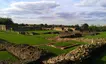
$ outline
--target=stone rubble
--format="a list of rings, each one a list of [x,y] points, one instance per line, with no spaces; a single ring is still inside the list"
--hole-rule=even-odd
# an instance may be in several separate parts
[[[71,64],[76,63],[77,64],[81,62],[85,59],[89,58],[90,57],[90,53],[91,53],[98,48],[102,47],[102,46],[106,45],[106,43],[102,42],[98,42],[96,43],[88,44],[79,46],[79,47],[74,50],[69,52],[70,53],[63,54],[56,57],[51,58],[42,62],[44,62],[44,64]]]
[[[39,59],[41,57],[47,54],[46,53],[46,52],[36,47],[31,46],[26,44],[8,44],[10,45],[6,45],[6,49],[7,51],[15,56],[21,60],[29,62],[30,61],[35,61]]]

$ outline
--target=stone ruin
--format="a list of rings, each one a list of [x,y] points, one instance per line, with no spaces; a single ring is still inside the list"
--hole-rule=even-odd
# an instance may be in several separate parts
[[[6,50],[5,47],[4,43],[8,43],[5,41],[6,40],[0,39],[0,51],[5,51]]]
[[[106,43],[102,42],[98,42],[96,43],[84,45],[79,46],[79,47],[74,50],[69,52],[70,53],[63,54],[56,57],[51,58],[47,60],[42,61],[45,63],[43,64],[81,64],[79,63],[88,58],[89,58],[91,53],[97,49],[105,45],[106,45]]]
[[[53,38],[53,37],[47,39],[50,40],[60,42],[70,41],[71,40],[77,38],[81,38],[82,36],[81,32],[61,32],[59,35]]]
[[[84,62],[82,61],[90,57],[92,55],[90,55],[91,53],[99,48],[100,48],[106,45],[106,40],[104,39],[99,39],[100,40],[98,41],[93,42],[95,43],[91,43],[79,46],[79,47],[69,52],[70,53],[65,53],[61,55],[55,57],[51,57],[47,58],[46,56],[47,52],[44,52],[46,51],[40,49],[36,47],[31,46],[26,44],[20,44],[6,43],[2,44],[1,47],[3,46],[5,50],[6,50],[10,53],[15,56],[20,60],[23,62],[28,62],[23,64],[26,64],[30,62],[36,61],[38,62],[42,62],[44,64],[75,64],[73,63],[78,64],[81,62]],[[6,64],[7,61],[0,61],[1,62],[5,64]],[[23,63],[19,63],[18,62],[16,63],[21,64]],[[95,39],[95,40],[99,40],[97,39]],[[35,64],[37,62],[33,63]],[[42,58],[43,56],[43,60]]]
[[[2,45],[0,42],[0,51],[6,51],[13,55],[14,56],[18,59],[17,61],[13,62],[6,60],[0,61],[0,64],[2,63],[5,64],[11,63],[12,64],[18,64],[16,63],[21,64],[26,64],[30,62],[39,60],[43,58],[45,55],[46,57],[48,53],[49,54],[48,52],[41,49],[38,49],[40,48],[33,46],[35,47],[25,44],[15,44],[7,42],[6,43],[2,43]]]
[[[46,32],[42,34],[59,34],[61,33],[57,31],[55,32]]]
[[[42,57],[42,56],[46,55],[46,52],[36,47],[31,46],[26,44],[17,44],[19,45],[15,44],[9,44],[7,45],[6,43],[6,50],[10,53],[17,57],[19,59],[23,61],[28,61],[26,62],[31,61],[35,61]]]
[[[71,39],[73,40],[81,42],[89,43],[93,43],[102,42],[106,42],[106,39],[104,38],[91,38],[93,39],[85,38],[74,38],[76,39]]]
[[[82,37],[82,33],[80,32],[63,32],[58,36],[61,38],[73,38]]]

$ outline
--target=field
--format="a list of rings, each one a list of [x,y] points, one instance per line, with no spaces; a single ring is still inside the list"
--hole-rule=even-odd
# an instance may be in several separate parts
[[[69,51],[74,49],[77,47],[74,47],[64,50],[59,49],[48,46],[43,45],[46,44],[47,44],[53,41],[47,40],[47,38],[52,37],[54,37],[58,35],[56,34],[47,34],[35,35],[31,36],[25,35],[17,34],[17,32],[8,32],[10,31],[6,32],[1,31],[0,34],[0,39],[3,39],[9,42],[15,43],[18,44],[23,44],[36,45],[42,45],[38,47],[42,49],[44,49],[56,55],[60,55],[59,54],[70,52]],[[15,60],[14,56],[11,56],[9,53],[5,52],[1,52],[0,54],[0,58],[1,60],[3,55],[3,59],[13,58]],[[63,42],[66,43],[61,45],[65,45],[65,46],[70,44],[67,43],[80,43],[82,42],[71,41],[69,42]],[[36,31],[42,33],[49,32],[51,31]],[[55,44],[57,45],[61,44],[61,42],[57,43],[59,44]]]
[[[54,37],[58,35],[56,34],[46,34],[36,35],[30,36],[18,34],[15,32],[5,32],[1,31],[0,34],[0,39],[3,39],[9,42],[15,43],[18,44],[22,44],[37,45],[42,45],[38,47],[42,49],[44,49],[56,55],[57,55],[61,54],[66,53],[76,48],[77,47],[73,47],[68,49],[62,50],[57,48],[49,47],[51,46],[46,46],[43,44],[47,44],[53,41],[47,40],[47,38],[52,37]],[[6,51],[2,51],[1,53],[0,51],[0,60],[7,60],[11,58],[13,61],[18,59],[16,59],[16,58],[7,52]],[[62,42],[58,42],[53,45],[58,46],[65,46],[69,45],[77,43],[75,44],[87,44],[83,42],[79,42],[71,40],[72,41]],[[101,56],[96,59],[91,60],[95,63],[96,61],[97,63],[95,64],[100,64],[102,60],[102,64],[103,62],[106,63],[106,52],[105,52],[101,55],[103,56]],[[94,36],[86,36],[83,38],[106,38],[106,32],[102,32],[98,35]],[[41,33],[50,32],[48,31],[37,31],[39,34],[39,32]]]
[[[53,35],[42,35],[42,38],[41,35],[37,36],[39,35],[31,36],[27,36],[19,34],[18,34],[14,32],[10,33],[12,32],[0,32],[0,38],[8,41],[9,42],[15,43],[18,44],[28,44],[32,45],[41,44],[45,44],[49,42],[51,42],[46,39],[43,37],[47,37],[52,36],[53,38]]]
[[[102,32],[98,35],[94,36],[86,36],[83,38],[106,38],[106,32]]]

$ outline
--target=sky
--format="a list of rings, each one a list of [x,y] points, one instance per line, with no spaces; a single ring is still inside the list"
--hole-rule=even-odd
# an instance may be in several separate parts
[[[36,24],[42,24],[40,23],[47,24],[45,23],[50,24],[56,24],[71,25],[87,23],[91,25],[95,24],[96,25],[106,25],[106,0],[0,0],[0,17],[7,17],[12,18],[12,19],[15,23],[19,23]]]

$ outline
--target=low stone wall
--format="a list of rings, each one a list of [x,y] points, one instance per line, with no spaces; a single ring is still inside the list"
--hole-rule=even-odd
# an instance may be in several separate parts
[[[81,62],[85,59],[89,58],[91,53],[96,50],[98,49],[96,48],[99,48],[105,45],[106,45],[106,43],[102,42],[98,42],[96,43],[88,44],[79,46],[79,47],[74,50],[69,52],[70,53],[60,55],[56,57],[51,58],[42,62],[44,62],[44,64],[75,64],[73,63],[78,64]]]
[[[7,45],[6,43],[6,50],[10,53],[17,57],[18,58],[23,61],[29,62],[30,61],[34,61],[38,60],[38,59],[46,54],[46,52],[36,47],[30,46],[31,45],[21,44],[17,44],[19,45],[13,44],[9,44]]]
[[[2,44],[0,44],[0,51],[6,51],[5,46]]]
[[[52,38],[48,38],[48,40],[60,42],[63,42],[72,40],[72,38],[61,38],[59,36]]]
[[[81,42],[91,43],[102,42],[106,42],[106,38],[93,38],[95,39],[91,38],[93,39],[85,38],[76,38],[71,40],[75,40]]]

